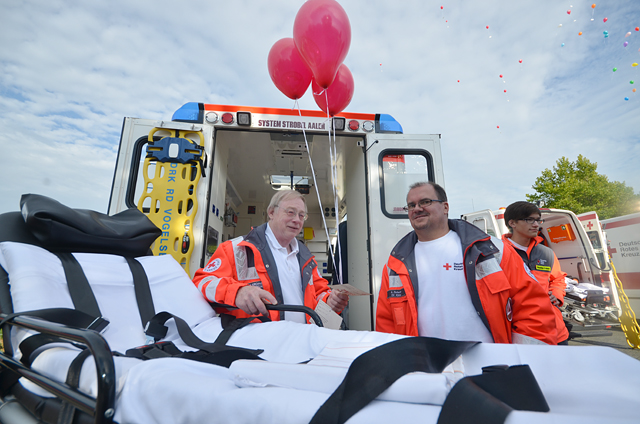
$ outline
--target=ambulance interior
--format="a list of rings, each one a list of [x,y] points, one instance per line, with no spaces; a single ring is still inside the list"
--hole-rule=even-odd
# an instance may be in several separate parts
[[[363,138],[359,136],[335,136],[334,168],[331,167],[331,145],[328,134],[308,133],[304,135],[300,132],[266,132],[227,130],[218,130],[215,135],[215,154],[219,156],[213,165],[219,164],[219,183],[212,182],[220,188],[225,180],[224,226],[217,242],[222,242],[248,233],[251,228],[266,222],[268,203],[277,190],[294,188],[305,195],[308,212],[303,231],[298,237],[316,257],[321,274],[329,279],[331,271],[327,233],[331,244],[335,247],[338,222],[346,218],[348,201],[347,192],[364,197],[364,177],[355,178],[355,173],[364,170]],[[356,216],[365,217],[364,204],[358,204]],[[336,206],[331,172],[335,177],[335,188],[338,200]],[[367,252],[363,237],[360,252]],[[316,184],[319,190],[320,204],[316,190]],[[307,143],[311,159],[307,152]]]

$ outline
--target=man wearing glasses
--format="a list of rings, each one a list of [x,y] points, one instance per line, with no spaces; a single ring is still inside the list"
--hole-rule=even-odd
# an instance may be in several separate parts
[[[268,222],[253,229],[246,235],[224,242],[219,246],[205,268],[198,270],[194,276],[193,282],[208,301],[238,307],[238,310],[220,310],[238,317],[247,317],[251,315],[269,315],[272,320],[282,319],[305,323],[305,314],[298,312],[289,312],[267,311],[265,304],[277,304],[304,305],[314,310],[319,301],[324,301],[338,314],[347,306],[349,295],[330,290],[327,281],[320,276],[315,260],[307,247],[297,241],[296,236],[301,232],[307,213],[304,198],[299,192],[291,190],[278,191],[273,197],[267,209]]]
[[[418,336],[436,337],[441,339],[505,343],[517,343],[556,344],[555,320],[547,295],[526,268],[512,247],[488,235],[466,221],[448,219],[449,207],[444,189],[435,183],[421,182],[412,185],[407,195],[406,211],[414,230],[397,243],[384,267],[376,314],[376,330],[386,332]]]
[[[566,286],[565,279],[566,273],[562,272],[557,258],[552,249],[541,244],[544,240],[538,233],[544,221],[541,217],[541,213],[538,207],[531,203],[523,201],[518,201],[508,206],[504,213],[504,220],[510,232],[502,237],[504,242],[512,245],[516,251],[534,275],[539,283],[548,294],[553,308],[556,323],[558,344],[567,345],[569,334],[559,308],[563,304]]]

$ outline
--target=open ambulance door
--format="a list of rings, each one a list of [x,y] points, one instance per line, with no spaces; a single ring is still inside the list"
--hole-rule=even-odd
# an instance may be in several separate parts
[[[366,287],[359,287],[374,294],[367,299],[360,297],[352,297],[350,311],[350,327],[354,329],[373,330],[375,319],[375,310],[379,293],[383,268],[394,245],[403,237],[412,230],[407,213],[402,209],[406,204],[406,197],[410,184],[422,181],[432,181],[444,186],[440,141],[440,135],[373,134],[367,139],[366,154],[366,169],[368,203],[359,203],[368,209],[362,213],[354,214],[353,202],[349,202],[349,240],[352,240],[353,223],[358,221],[360,228],[365,224],[369,232],[368,237],[369,265],[357,269],[369,269],[371,273]],[[351,281],[352,284],[365,285],[361,278],[358,282]],[[365,216],[368,222],[363,224]]]
[[[123,126],[110,199],[108,213],[114,214],[130,208],[138,208],[148,216],[163,232],[151,247],[155,255],[171,254],[191,276],[200,266],[203,238],[202,233],[194,230],[205,226],[205,213],[198,213],[198,209],[207,208],[206,200],[210,183],[210,175],[206,171],[210,158],[207,153],[212,151],[212,128],[204,125],[183,122],[154,120],[134,118],[125,118]],[[151,150],[147,149],[150,143],[155,143]]]

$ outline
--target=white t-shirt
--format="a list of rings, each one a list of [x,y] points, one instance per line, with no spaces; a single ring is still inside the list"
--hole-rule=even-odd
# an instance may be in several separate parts
[[[265,234],[276,263],[284,303],[294,305],[304,305],[304,297],[302,292],[301,271],[297,256],[299,249],[297,240],[294,238],[290,245],[291,249],[291,253],[287,253],[287,246],[282,248],[268,224],[265,233]],[[285,320],[303,323],[307,321],[304,313],[296,312],[284,312]]]
[[[415,253],[418,281],[418,330],[420,336],[434,337],[450,340],[493,342],[493,337],[478,315],[472,303],[465,277],[462,248],[460,239],[456,232],[450,230],[446,235],[433,241],[423,242],[418,241],[415,247]]]

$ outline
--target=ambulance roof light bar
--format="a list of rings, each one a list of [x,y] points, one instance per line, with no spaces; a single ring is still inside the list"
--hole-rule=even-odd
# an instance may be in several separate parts
[[[391,133],[402,134],[403,130],[401,126],[391,115],[385,114],[376,114],[375,125],[375,133]]]
[[[172,121],[183,122],[198,123],[202,123],[204,118],[204,106],[202,103],[192,102],[188,102],[182,106],[174,113],[172,117]]]

